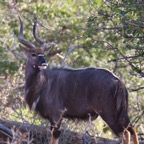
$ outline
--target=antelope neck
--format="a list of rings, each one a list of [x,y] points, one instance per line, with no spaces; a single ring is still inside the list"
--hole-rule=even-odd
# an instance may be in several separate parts
[[[38,79],[41,81],[43,81],[45,78],[44,74],[45,72],[44,71],[46,70],[39,70],[38,68],[34,68],[32,65],[31,66],[29,62],[27,62],[25,70],[26,85],[26,86],[29,85],[30,82],[31,84]]]

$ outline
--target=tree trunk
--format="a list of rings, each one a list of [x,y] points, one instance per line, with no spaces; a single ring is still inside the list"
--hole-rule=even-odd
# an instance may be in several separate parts
[[[50,135],[50,131],[47,127],[29,124],[27,123],[23,123],[12,121],[8,121],[0,120],[0,143],[5,144],[5,143],[12,144],[48,144],[49,139]],[[100,137],[94,137],[90,135],[86,132],[85,134],[74,132],[73,132],[69,130],[62,129],[61,132],[60,140],[60,144],[120,144],[120,141],[116,140],[109,139]],[[140,144],[144,144],[144,142],[140,142]]]

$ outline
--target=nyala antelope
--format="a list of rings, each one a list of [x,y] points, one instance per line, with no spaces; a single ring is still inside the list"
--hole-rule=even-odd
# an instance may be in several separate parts
[[[63,118],[84,120],[88,120],[90,114],[93,121],[99,116],[104,120],[116,135],[122,138],[123,144],[130,144],[130,133],[133,137],[133,143],[138,144],[138,140],[136,132],[132,126],[128,114],[128,93],[126,88],[122,81],[110,71],[106,69],[93,67],[79,68],[77,69],[61,67],[49,67],[46,60],[45,56],[45,52],[49,49],[49,45],[43,41],[37,36],[36,32],[37,18],[34,22],[33,31],[33,35],[36,41],[39,45],[39,47],[35,47],[35,45],[28,41],[23,38],[23,23],[20,18],[20,31],[18,37],[20,43],[20,49],[26,53],[27,59],[25,70],[25,99],[30,109],[32,109],[39,113],[42,117],[50,121],[51,127],[51,135],[50,144],[57,144],[60,136],[60,126]]]

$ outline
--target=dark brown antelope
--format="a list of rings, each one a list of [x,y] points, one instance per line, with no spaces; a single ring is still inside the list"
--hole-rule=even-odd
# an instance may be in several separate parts
[[[48,66],[45,57],[45,52],[48,48],[48,44],[44,42],[37,36],[36,31],[37,20],[35,20],[33,28],[33,34],[35,39],[40,45],[39,47],[35,47],[32,43],[24,39],[23,38],[23,24],[20,18],[20,31],[18,37],[19,42],[21,43],[20,47],[25,53],[27,57],[27,61],[25,71],[25,76],[26,80],[25,87],[25,99],[30,109],[37,111],[42,117],[48,119],[51,124],[51,137],[50,144],[57,144],[60,134],[60,126],[63,118],[88,120],[90,114],[93,121],[99,116],[107,123],[112,130],[117,136],[121,137],[124,144],[130,144],[130,134],[133,135],[133,143],[138,144],[138,140],[137,135],[135,131],[130,122],[128,115],[128,93],[125,85],[121,82],[119,78],[109,71],[105,69],[101,68],[92,67],[73,69],[61,67],[59,68],[52,68]]]

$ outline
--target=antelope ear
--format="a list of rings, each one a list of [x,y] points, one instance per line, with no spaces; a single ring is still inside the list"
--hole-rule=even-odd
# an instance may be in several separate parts
[[[26,47],[22,46],[24,45],[19,44],[20,49],[25,52],[26,56],[29,56],[30,52],[30,50]]]

